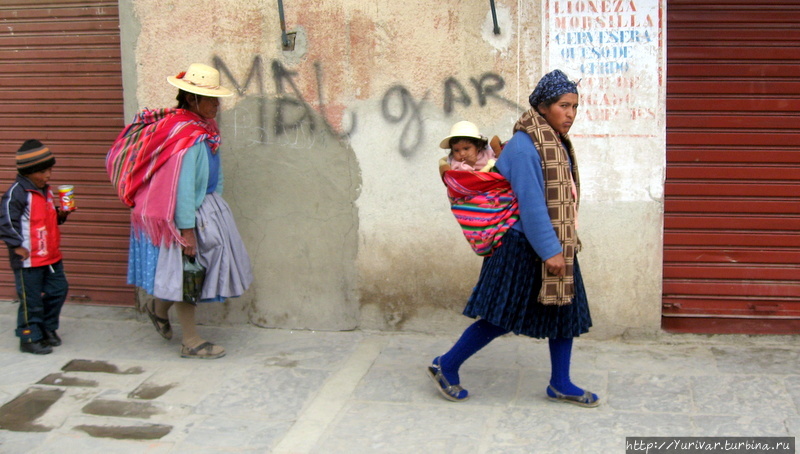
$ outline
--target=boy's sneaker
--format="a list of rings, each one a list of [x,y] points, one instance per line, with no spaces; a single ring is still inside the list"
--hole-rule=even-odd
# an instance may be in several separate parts
[[[53,351],[51,346],[49,345],[42,338],[42,340],[30,342],[20,341],[20,351],[25,353],[40,354],[48,354]]]

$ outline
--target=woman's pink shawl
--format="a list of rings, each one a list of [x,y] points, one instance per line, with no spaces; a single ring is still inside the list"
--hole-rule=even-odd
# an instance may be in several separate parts
[[[517,199],[511,189],[510,183],[500,173],[449,170],[444,173],[443,180],[448,189],[448,194],[451,204],[451,210],[462,229],[464,235],[475,253],[481,256],[489,256],[501,243],[502,236],[519,220]]]
[[[107,171],[121,201],[132,208],[131,224],[135,232],[144,232],[156,246],[183,242],[174,221],[174,214],[177,198],[177,186],[183,157],[188,149],[205,140],[215,153],[221,143],[218,128],[214,120],[207,120],[184,109],[145,110],[136,115],[132,123],[121,132],[108,153],[106,160]]]

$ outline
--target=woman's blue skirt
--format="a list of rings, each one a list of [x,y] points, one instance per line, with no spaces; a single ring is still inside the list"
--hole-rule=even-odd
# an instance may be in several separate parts
[[[480,317],[495,325],[518,334],[536,338],[571,338],[587,332],[592,325],[585,289],[577,259],[574,263],[574,280],[575,296],[572,303],[567,305],[544,305],[537,300],[542,283],[542,262],[532,248],[524,234],[511,228],[503,237],[501,245],[488,257],[484,259],[479,279],[462,314],[472,318]]]

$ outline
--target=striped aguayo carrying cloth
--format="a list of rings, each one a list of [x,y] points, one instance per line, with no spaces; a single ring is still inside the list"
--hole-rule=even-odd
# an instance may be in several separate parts
[[[481,256],[490,256],[495,248],[500,245],[503,236],[519,218],[517,201],[511,189],[510,183],[501,174],[494,172],[450,171],[444,172],[443,179],[448,189],[448,196],[451,202],[451,210],[462,229],[464,235],[475,253]]]
[[[219,135],[216,125],[213,121],[206,121],[194,113],[181,109],[145,109],[136,115],[132,123],[121,132],[108,153],[106,159],[106,167],[110,180],[117,190],[120,200],[130,207],[134,206],[134,195],[172,155],[185,150],[203,140],[208,140],[214,150],[219,146]]]
[[[215,120],[206,120],[196,114],[183,109],[144,110],[135,116],[133,122],[122,131],[107,154],[106,169],[121,201],[132,208],[131,225],[136,231],[145,232],[154,245],[170,244],[181,239],[174,222],[178,178],[183,155],[189,148],[205,140],[215,153],[221,143]]]

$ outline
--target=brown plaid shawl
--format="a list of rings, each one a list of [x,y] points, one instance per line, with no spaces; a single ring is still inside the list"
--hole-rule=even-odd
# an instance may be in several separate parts
[[[574,293],[573,267],[575,252],[581,248],[575,228],[575,215],[578,207],[580,190],[578,168],[574,150],[568,136],[564,135],[559,138],[558,134],[536,110],[534,107],[523,114],[514,127],[514,131],[525,131],[532,139],[540,155],[545,183],[545,196],[550,218],[561,244],[566,265],[566,272],[564,278],[550,274],[542,262],[543,283],[538,299],[543,305],[566,305],[571,303]],[[577,192],[577,197],[573,199],[572,188],[573,178]],[[570,159],[572,164],[572,169],[570,169]]]

